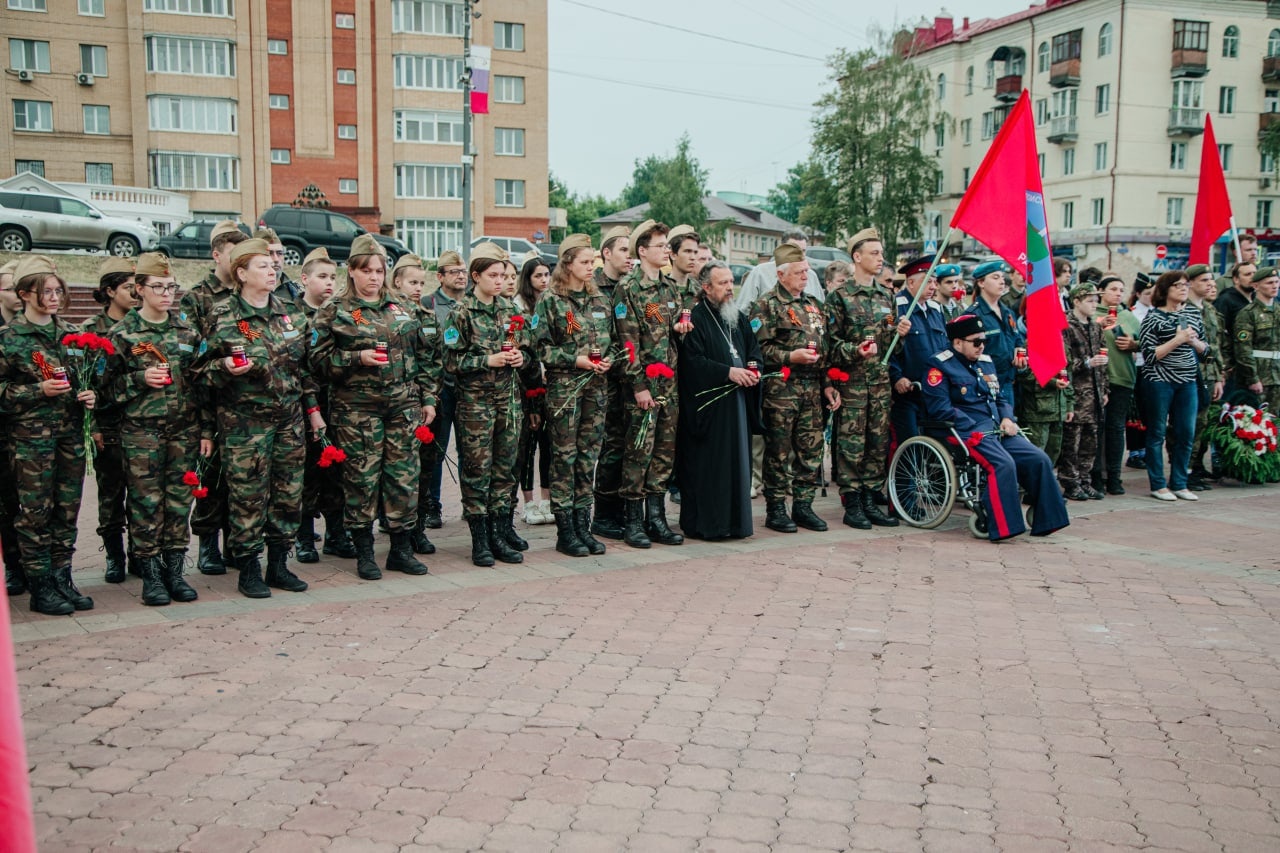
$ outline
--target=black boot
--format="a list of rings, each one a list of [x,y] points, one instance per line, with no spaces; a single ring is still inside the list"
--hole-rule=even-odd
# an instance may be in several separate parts
[[[295,548],[296,559],[300,563],[319,563],[319,554],[315,548],[314,518],[308,515],[301,519],[296,537]]]
[[[442,506],[440,502],[435,500],[429,500],[425,505],[425,510],[423,514],[424,524],[427,529],[441,529],[443,525],[442,522]]]
[[[777,532],[792,533],[797,532],[798,528],[787,513],[785,500],[766,500],[766,527]]]
[[[863,487],[861,494],[862,506],[866,517],[872,524],[880,526],[893,527],[899,526],[899,520],[881,509],[876,503],[875,498],[876,491],[869,487]]]
[[[623,502],[615,496],[597,496],[595,517],[589,532],[597,536],[615,540],[623,540],[624,532],[624,526],[623,519],[624,515]]]
[[[426,524],[426,515],[424,509],[419,509],[415,526],[409,535],[412,552],[416,554],[427,555],[436,553],[436,546],[429,540],[424,531]]]
[[[265,581],[268,586],[290,592],[302,592],[308,588],[308,584],[299,578],[288,568],[287,564],[289,549],[286,545],[269,543],[267,547],[268,559]]]
[[[481,567],[491,567],[495,565],[494,557],[489,545],[489,531],[488,526],[489,520],[486,515],[468,517],[467,519],[472,539],[472,553],[471,558],[474,565]]]
[[[606,551],[606,546],[594,538],[591,533],[591,512],[589,508],[579,508],[574,510],[572,517],[575,531],[578,535],[579,540],[586,546],[590,555],[603,555]]]
[[[67,556],[58,561],[53,570],[52,574],[56,588],[63,598],[72,603],[76,611],[85,611],[93,609],[94,605],[92,598],[84,595],[75,587],[72,576],[71,556]]]
[[[61,595],[51,575],[47,574],[42,576],[28,576],[27,579],[31,592],[29,604],[31,611],[47,615],[53,615],[58,616],[69,615],[75,612],[75,606]]]
[[[411,575],[428,575],[428,567],[416,559],[415,553],[431,553],[435,550],[433,546],[430,552],[419,552],[413,541],[413,535],[408,531],[402,531],[390,533],[391,544],[390,550],[386,563],[386,570],[400,572]]]
[[[336,556],[346,559],[355,559],[357,555],[355,547],[350,535],[344,526],[341,516],[326,519],[326,529],[322,554]]]
[[[578,537],[574,527],[571,513],[556,510],[553,514],[557,530],[557,537],[555,548],[560,553],[573,557],[587,557],[589,553],[587,546]]]
[[[140,578],[142,577],[142,573],[141,558],[131,551],[127,555],[128,574]]]
[[[865,530],[871,529],[872,525],[864,511],[863,496],[859,491],[841,495],[841,501],[844,508],[844,513],[842,519],[842,524],[856,529]]]
[[[514,504],[505,515],[505,520],[501,532],[504,539],[511,548],[517,551],[523,551],[528,550],[528,542],[521,537],[514,529],[514,519],[516,510]]]
[[[145,606],[166,606],[170,604],[172,598],[163,581],[163,564],[161,556],[139,557],[142,573],[142,590],[140,600]]]
[[[357,565],[357,574],[361,579],[370,580],[378,580],[382,578],[382,572],[375,560],[374,554],[373,535],[370,527],[366,525],[352,532],[352,537]]]
[[[240,593],[246,597],[258,599],[271,597],[270,588],[263,582],[260,554],[237,556],[232,562],[239,572],[239,578],[237,586]]]
[[[505,531],[510,528],[511,520],[511,513],[507,510],[501,510],[495,513],[491,513],[489,517],[489,546],[494,557],[499,561],[510,564],[518,564],[523,562],[523,555],[511,545]]]
[[[16,558],[11,560],[5,559],[5,582],[6,594],[10,597],[16,597],[26,592],[28,587],[26,576]]]
[[[648,518],[646,525],[646,532],[651,541],[673,546],[682,544],[684,540],[683,536],[672,531],[668,524],[665,514],[665,503],[666,495],[647,495],[646,506]]]
[[[812,531],[823,532],[829,530],[826,522],[815,514],[812,509],[811,501],[794,500],[792,509],[791,518],[798,526]]]
[[[197,567],[202,574],[209,575],[221,575],[226,573],[226,566],[218,544],[218,533],[207,536],[199,536],[199,547]]]
[[[172,600],[180,602],[188,602],[195,601],[198,597],[198,592],[183,579],[187,551],[174,549],[163,552],[162,582]]]
[[[626,499],[625,504],[625,523],[623,535],[623,541],[628,545],[635,548],[647,549],[651,547],[651,541],[645,532],[645,507],[643,499]]]
[[[122,583],[127,577],[127,557],[125,551],[122,531],[110,531],[103,534],[102,538],[106,559],[105,581],[109,583]]]

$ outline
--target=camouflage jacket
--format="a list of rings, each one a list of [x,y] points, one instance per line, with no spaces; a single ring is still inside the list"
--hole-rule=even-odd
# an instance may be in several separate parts
[[[349,292],[345,297],[332,299],[315,314],[310,335],[310,365],[319,382],[328,382],[332,404],[359,409],[437,405],[439,375],[426,369],[430,354],[422,335],[423,326],[414,307],[385,292],[377,300],[365,302]],[[388,364],[376,367],[361,364],[360,351],[374,348],[379,341],[388,344]]]
[[[48,434],[64,434],[82,427],[83,408],[76,398],[74,376],[67,376],[73,384],[73,391],[54,397],[46,397],[39,385],[48,377],[40,364],[49,368],[61,366],[71,369],[71,362],[61,341],[65,335],[77,332],[76,327],[55,316],[49,324],[42,326],[33,324],[20,312],[9,324],[0,329],[0,418],[8,428],[20,425]]]
[[[527,388],[539,385],[540,367],[533,353],[532,340],[540,321],[537,314],[527,317],[520,313],[514,302],[504,297],[496,297],[487,305],[470,290],[455,306],[442,333],[445,370],[454,375],[457,382],[475,389],[510,389],[513,382],[519,384],[522,373]],[[488,356],[501,351],[503,342],[508,340],[523,351],[525,366],[518,371],[505,368],[490,368],[487,363]],[[512,319],[521,316],[523,325],[513,334],[509,331]]]
[[[611,304],[614,300],[616,290],[620,282],[609,278],[605,273],[603,267],[596,267],[593,273],[593,280],[597,287],[600,291]]]
[[[1058,389],[1056,382],[1056,375],[1042,387],[1031,370],[1021,370],[1017,375],[1016,409],[1019,423],[1032,423],[1065,422],[1066,415],[1075,411],[1075,388],[1069,383],[1065,389]],[[1064,356],[1066,353],[1066,340],[1064,334],[1063,339]]]
[[[881,354],[886,352],[893,337],[895,319],[892,297],[873,282],[868,285],[859,285],[851,279],[842,286],[828,293],[825,305],[828,324],[827,330],[830,363],[850,374],[850,383],[861,386],[888,385],[888,370],[882,363],[882,354],[866,360],[857,353],[868,335],[873,335]]]
[[[825,332],[825,317],[820,302],[803,292],[793,297],[780,283],[756,303],[751,315],[751,327],[759,343],[764,358],[763,373],[777,373],[782,366],[790,367],[792,381],[803,379],[820,381],[823,387],[830,386],[830,380],[826,377],[828,342]],[[815,343],[820,358],[815,364],[791,364],[790,351],[805,348],[809,342]],[[788,384],[778,378],[766,379],[765,396],[784,394]]]
[[[678,344],[674,326],[679,322],[682,309],[692,309],[692,303],[687,304],[672,279],[660,273],[657,280],[645,279],[641,265],[637,265],[630,274],[619,283],[614,293],[615,336],[621,349],[629,342],[634,348],[636,361],[630,362],[628,357],[619,359],[624,372],[623,379],[635,390],[647,389],[655,398],[675,391],[676,379],[648,378],[645,370],[651,365],[662,362],[675,371],[678,359]]]
[[[115,400],[105,393],[98,396],[92,415],[94,431],[106,434],[118,434],[121,426],[122,413]],[[80,331],[90,333],[109,338],[118,321],[112,320],[104,310],[93,315],[80,325]]]
[[[1259,382],[1266,386],[1280,385],[1280,300],[1274,300],[1268,307],[1256,298],[1236,314],[1234,329],[1235,382],[1244,387]]]
[[[201,418],[200,405],[206,397],[203,387],[195,379],[194,367],[200,351],[201,339],[190,323],[181,321],[178,310],[170,311],[168,322],[158,324],[145,321],[135,309],[113,327],[111,339],[116,351],[108,360],[104,391],[123,420],[131,422],[161,420],[166,426],[185,429]],[[161,389],[151,387],[144,380],[145,369],[168,362],[172,383]],[[212,422],[201,422],[202,437],[212,438]]]
[[[1222,345],[1223,325],[1221,316],[1213,305],[1207,301],[1198,306],[1188,301],[1184,307],[1185,310],[1199,311],[1201,318],[1201,323],[1205,335],[1204,340],[1208,343],[1210,348],[1200,361],[1201,376],[1206,382],[1213,383],[1223,380],[1224,370],[1224,362]]]
[[[1075,420],[1084,423],[1095,423],[1100,416],[1104,398],[1109,392],[1108,372],[1106,367],[1093,367],[1087,363],[1105,346],[1104,333],[1100,325],[1091,317],[1084,323],[1073,312],[1068,317],[1068,325],[1064,333],[1068,357],[1067,368],[1071,377],[1076,416]]]
[[[179,304],[179,318],[207,337],[208,330],[206,324],[214,306],[230,297],[235,292],[233,288],[224,284],[217,278],[216,271],[210,271],[206,277],[183,294]]]
[[[535,307],[538,319],[535,343],[538,356],[545,367],[549,377],[556,374],[583,375],[583,371],[575,366],[578,355],[589,356],[592,347],[598,347],[603,358],[618,361],[618,356],[613,350],[612,333],[613,329],[612,306],[604,293],[590,294],[586,290],[560,295],[548,289]]]

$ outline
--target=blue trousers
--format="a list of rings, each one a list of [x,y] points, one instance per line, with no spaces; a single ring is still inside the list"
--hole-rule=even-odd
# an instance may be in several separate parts
[[[1019,484],[1024,488],[1034,512],[1031,536],[1044,536],[1069,525],[1069,519],[1064,500],[1054,475],[1053,465],[1046,454],[1022,436],[998,438],[986,436],[971,452],[987,476],[982,502],[988,517],[989,539],[996,542],[1026,532],[1019,495]]]
[[[1175,491],[1186,489],[1198,404],[1197,382],[1175,383],[1150,380],[1147,383],[1146,460],[1150,489],[1154,492],[1167,487]],[[1170,472],[1167,481],[1163,470],[1166,431],[1172,432],[1169,448]]]

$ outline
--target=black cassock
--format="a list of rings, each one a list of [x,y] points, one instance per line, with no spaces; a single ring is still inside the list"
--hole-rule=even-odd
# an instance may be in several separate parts
[[[693,329],[681,342],[678,372],[680,411],[677,445],[677,471],[681,489],[680,526],[685,535],[702,539],[752,536],[750,435],[762,433],[760,385],[749,389],[738,388],[698,412],[698,408],[720,395],[719,389],[730,383],[728,372],[730,367],[745,367],[748,360],[763,365],[761,351],[745,315],[739,314],[735,323],[728,324],[702,300],[692,310]]]

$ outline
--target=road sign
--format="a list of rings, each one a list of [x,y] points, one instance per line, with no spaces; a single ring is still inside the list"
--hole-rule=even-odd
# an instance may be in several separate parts
[[[1167,246],[1163,244],[1158,244],[1155,249],[1155,257],[1158,259],[1162,259],[1166,258],[1168,251]]]
[[[1153,272],[1161,272],[1170,270],[1169,261],[1162,257],[1158,257],[1153,263],[1152,268]]]
[[[923,249],[924,254],[936,254],[938,249],[937,241],[931,240],[925,242]]]

